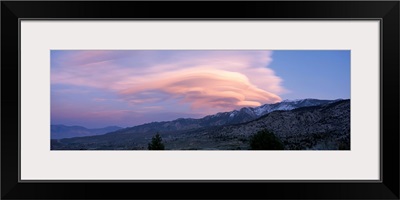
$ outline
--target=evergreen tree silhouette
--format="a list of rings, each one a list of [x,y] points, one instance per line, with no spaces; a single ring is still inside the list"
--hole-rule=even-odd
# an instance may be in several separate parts
[[[160,135],[159,134],[158,132],[156,135],[152,137],[151,143],[148,143],[148,149],[151,150],[164,150],[165,148],[163,142],[162,144],[162,139]]]

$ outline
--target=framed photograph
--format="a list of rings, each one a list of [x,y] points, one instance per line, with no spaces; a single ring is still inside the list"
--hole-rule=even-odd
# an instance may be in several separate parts
[[[399,199],[399,13],[400,5],[398,1],[307,1],[205,2],[69,1],[60,2],[44,1],[2,1],[2,44],[2,74],[1,199],[162,199],[180,198],[301,199]],[[156,189],[164,192],[147,193]]]

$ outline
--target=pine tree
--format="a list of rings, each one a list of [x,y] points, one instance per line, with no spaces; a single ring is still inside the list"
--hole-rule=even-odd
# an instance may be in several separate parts
[[[151,150],[164,150],[165,148],[163,142],[162,144],[162,139],[160,135],[159,134],[158,132],[156,135],[152,137],[151,143],[148,143],[148,149]]]

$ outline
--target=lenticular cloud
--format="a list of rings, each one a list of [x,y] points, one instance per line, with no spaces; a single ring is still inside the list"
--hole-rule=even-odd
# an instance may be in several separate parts
[[[179,104],[187,104],[194,110],[201,110],[226,111],[247,106],[257,106],[267,103],[274,103],[282,100],[279,95],[286,91],[281,85],[282,79],[275,75],[274,71],[267,67],[272,60],[270,51],[234,51],[194,50],[157,50],[141,51],[134,51],[68,51],[62,56],[52,57],[51,82],[57,84],[66,84],[98,88],[114,92],[118,97],[135,106],[168,100],[174,100]]]

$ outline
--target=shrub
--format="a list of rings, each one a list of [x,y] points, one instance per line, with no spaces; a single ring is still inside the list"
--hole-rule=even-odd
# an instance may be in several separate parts
[[[267,130],[262,130],[260,131],[259,131],[250,138],[250,146],[252,150],[283,150],[284,148],[284,146],[280,140],[271,132]]]
[[[350,144],[346,142],[341,142],[340,144],[339,142],[338,149],[339,150],[350,150]]]

